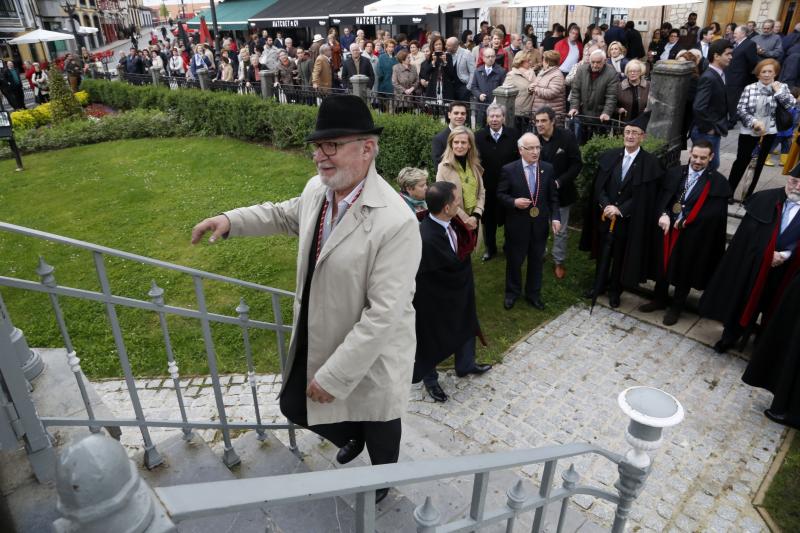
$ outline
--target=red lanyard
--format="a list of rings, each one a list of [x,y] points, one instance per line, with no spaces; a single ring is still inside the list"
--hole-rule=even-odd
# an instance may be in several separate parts
[[[321,252],[325,220],[329,203],[326,197],[323,203],[322,211],[319,224],[317,236],[317,243],[315,260],[318,260]],[[348,209],[356,202],[363,190],[363,185],[351,202],[347,204],[340,218],[344,216]],[[333,218],[332,220],[332,225],[333,225]]]
[[[525,176],[525,180],[527,187],[528,187],[532,202],[532,206],[538,206],[538,202],[539,192],[541,188],[540,183],[541,174],[539,165],[536,163],[536,192],[535,197],[532,190],[531,190],[527,172],[524,172]]]

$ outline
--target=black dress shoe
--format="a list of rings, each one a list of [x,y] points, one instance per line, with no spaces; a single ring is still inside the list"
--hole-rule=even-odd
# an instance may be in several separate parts
[[[513,307],[515,303],[515,299],[513,298],[506,298],[504,299],[504,303],[503,305],[505,310],[509,310]]]
[[[482,262],[486,262],[490,260],[497,254],[495,253],[485,252],[481,258]]]
[[[439,384],[437,383],[431,385],[425,385],[425,388],[429,395],[437,402],[447,402],[448,397]]]
[[[375,503],[377,504],[384,500],[387,496],[389,491],[389,488],[382,488],[384,489],[380,489],[376,490],[375,495]]]
[[[483,374],[492,368],[492,365],[488,364],[478,364],[467,372],[463,373],[456,372],[457,377],[464,377],[470,374],[474,374],[479,375]]]
[[[673,308],[669,308],[665,314],[662,320],[662,324],[667,326],[671,326],[677,323],[679,319],[680,315],[680,310]]]
[[[534,307],[538,310],[543,310],[545,309],[545,305],[541,300],[541,299],[537,297],[535,298],[526,298],[526,299],[530,306]]]
[[[621,302],[619,293],[609,293],[608,300],[609,298],[609,304],[611,308],[617,308],[619,307]]]
[[[714,351],[719,354],[723,354],[727,352],[731,348],[732,348],[735,343],[735,339],[733,340],[729,339],[725,337],[723,337],[717,341],[713,347]]]
[[[796,429],[800,429],[800,419],[785,412],[776,412],[771,409],[767,409],[763,412],[765,416],[772,421],[785,426]]]
[[[365,446],[365,441],[352,439],[348,443],[339,450],[337,454],[336,459],[339,464],[347,464],[357,457],[363,450]]]
[[[638,308],[639,312],[648,313],[660,310],[668,309],[666,303],[657,299],[641,305]]]

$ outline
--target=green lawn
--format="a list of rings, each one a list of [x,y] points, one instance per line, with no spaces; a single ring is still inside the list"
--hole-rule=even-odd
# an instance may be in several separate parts
[[[782,531],[787,532],[795,532],[800,531],[800,480],[800,438],[795,434],[793,441],[781,467],[773,479],[765,497],[763,504]]]
[[[15,173],[12,160],[0,161],[0,220],[283,289],[294,290],[296,239],[285,237],[234,240],[217,245],[190,246],[189,231],[198,220],[233,207],[286,199],[298,194],[315,167],[307,157],[223,138],[118,141],[26,156],[24,173]],[[553,278],[551,262],[546,263],[543,299],[549,305],[545,313],[534,310],[521,301],[510,312],[502,309],[505,261],[501,258],[485,264],[474,262],[480,321],[491,345],[479,349],[479,359],[498,363],[507,348],[530,330],[578,301],[580,290],[589,283],[591,264],[575,250],[577,235],[572,236],[568,279],[558,282]],[[56,278],[61,285],[100,290],[90,254],[71,248],[0,232],[0,274],[38,280],[35,271],[39,254],[56,268]],[[61,297],[69,330],[86,373],[94,379],[122,375],[103,305]],[[167,304],[195,307],[192,280],[160,270],[112,259],[107,262],[113,293],[145,300],[152,279],[164,288]],[[168,366],[156,315],[118,307],[126,344],[136,376],[165,375]],[[31,346],[63,346],[47,296],[3,288],[2,293],[15,325],[23,330]],[[206,373],[207,367],[200,329],[196,321],[171,317],[168,324],[182,375]],[[272,320],[270,303],[256,293],[213,283],[208,285],[209,310],[232,315],[240,297],[246,296],[254,319]],[[213,329],[221,372],[242,372],[246,370],[240,329],[222,325]],[[256,331],[253,341],[257,371],[273,373],[278,369],[274,335]],[[283,304],[287,321],[291,303],[286,299]]]

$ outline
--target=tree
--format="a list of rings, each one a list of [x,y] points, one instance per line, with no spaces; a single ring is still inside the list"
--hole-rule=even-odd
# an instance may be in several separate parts
[[[65,80],[63,75],[53,63],[48,72],[51,103],[50,104],[54,123],[61,122],[75,117],[79,117],[83,115],[83,110]]]
[[[159,14],[162,20],[163,21],[169,18],[169,11],[164,2],[162,2],[159,9]]]

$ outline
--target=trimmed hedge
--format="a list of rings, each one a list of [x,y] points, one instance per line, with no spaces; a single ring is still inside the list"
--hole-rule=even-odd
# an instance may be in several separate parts
[[[53,122],[52,105],[52,101],[44,104],[39,105],[32,109],[21,110],[12,112],[11,117],[14,131],[17,135],[24,130],[35,128],[52,123]],[[79,104],[84,107],[89,104],[89,95],[84,91],[80,91],[74,95]]]
[[[192,132],[202,135],[224,135],[243,140],[268,143],[280,149],[302,147],[305,137],[314,129],[318,108],[296,104],[283,104],[251,95],[183,89],[176,90],[148,85],[136,86],[124,83],[86,79],[81,88],[89,93],[91,101],[104,104],[120,110],[143,109],[156,109],[172,114]],[[376,125],[384,127],[376,167],[385,178],[394,179],[402,167],[411,166],[432,169],[431,176],[435,175],[435,168],[432,163],[430,141],[443,127],[440,121],[425,115],[398,115],[374,114]]]

